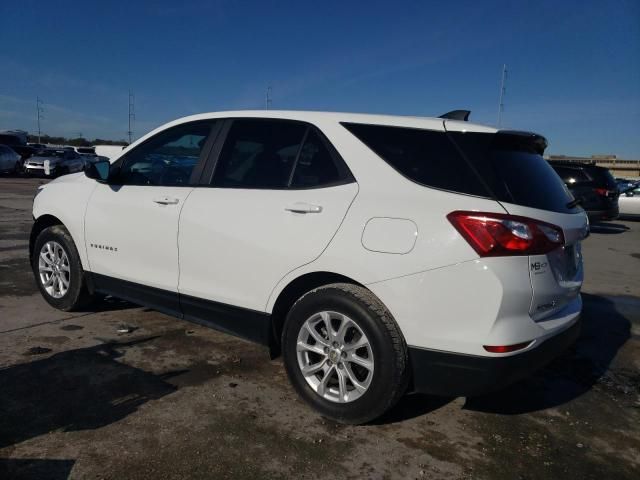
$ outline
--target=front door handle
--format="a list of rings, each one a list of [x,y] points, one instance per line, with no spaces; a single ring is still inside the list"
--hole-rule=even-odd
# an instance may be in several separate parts
[[[165,196],[161,197],[158,197],[153,199],[153,203],[154,202],[161,205],[174,205],[179,203],[179,199],[172,197]]]
[[[284,210],[296,213],[318,213],[322,212],[322,206],[310,204],[302,202],[298,202],[288,206]]]

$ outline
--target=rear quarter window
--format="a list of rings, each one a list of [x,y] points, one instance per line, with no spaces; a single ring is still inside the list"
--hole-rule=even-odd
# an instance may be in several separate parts
[[[490,193],[476,174],[449,139],[444,131],[439,131],[379,125],[344,123],[342,125],[398,172],[407,178],[421,185],[471,195],[487,197]]]

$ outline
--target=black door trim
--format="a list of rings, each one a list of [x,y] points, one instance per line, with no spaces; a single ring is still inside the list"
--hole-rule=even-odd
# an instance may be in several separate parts
[[[110,295],[138,304],[152,308],[166,314],[205,326],[267,346],[271,345],[271,314],[190,296],[180,294],[91,272],[85,272],[89,282],[97,292]]]

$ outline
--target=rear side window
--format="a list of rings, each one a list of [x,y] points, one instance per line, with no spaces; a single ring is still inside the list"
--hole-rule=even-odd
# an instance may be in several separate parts
[[[297,189],[318,188],[351,182],[353,179],[346,165],[326,139],[313,127],[305,123],[296,121],[255,119],[238,119],[233,121],[216,164],[212,182],[214,187],[260,189]]]
[[[501,201],[529,207],[565,213],[573,213],[579,211],[576,207],[568,207],[573,198],[560,178],[542,156],[543,144],[547,145],[542,137],[511,132],[487,133],[465,132],[441,132],[410,128],[344,123],[346,128],[401,174],[419,184],[460,193],[492,198]]]
[[[336,162],[324,141],[315,130],[310,129],[305,140],[296,163],[291,184],[291,188],[308,188],[331,185],[340,182],[346,175],[341,164]]]
[[[342,123],[348,130],[402,175],[415,182],[427,186],[467,194],[479,196],[491,196],[489,192],[469,165],[456,149],[454,144],[448,139],[446,132],[409,128],[347,123]]]
[[[250,120],[234,120],[216,165],[212,185],[220,187],[280,189],[288,186],[293,166],[299,151],[307,128],[305,124],[296,122],[248,119]]]

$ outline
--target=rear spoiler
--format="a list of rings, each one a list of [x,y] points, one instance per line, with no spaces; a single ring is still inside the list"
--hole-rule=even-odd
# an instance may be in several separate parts
[[[510,130],[499,130],[496,134],[494,146],[507,150],[528,151],[542,155],[547,147],[548,145],[546,138],[538,134],[530,132]]]

